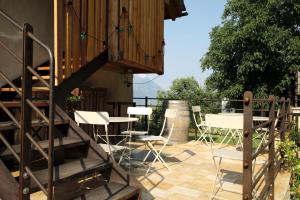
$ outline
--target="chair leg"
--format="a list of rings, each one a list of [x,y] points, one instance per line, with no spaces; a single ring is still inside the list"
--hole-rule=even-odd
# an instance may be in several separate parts
[[[202,142],[200,141],[204,141],[207,146],[209,146],[208,141],[207,141],[205,136],[208,131],[208,127],[207,129],[206,127],[204,131],[199,128],[201,127],[197,126],[198,130],[199,130],[200,136],[197,140],[195,140],[194,144],[199,141]],[[211,137],[210,134],[209,137]],[[212,140],[212,138],[209,139]]]
[[[152,152],[154,153],[155,157],[155,158],[149,166],[149,167],[146,173],[147,174],[149,173],[151,166],[153,166],[156,161],[159,160],[170,172],[170,169],[166,162],[163,159],[160,155],[166,144],[166,143],[163,145],[159,151],[157,151],[151,143],[152,142],[148,142],[147,145]]]
[[[217,193],[222,186],[222,184],[220,172],[220,167],[222,159],[221,157],[219,160],[218,165],[217,165],[215,157],[213,157],[214,165],[216,169],[217,173],[216,171],[216,177],[215,179],[213,188],[212,193],[210,199],[214,199]],[[219,181],[219,187],[217,188],[217,183],[218,185],[217,181],[218,183]],[[216,191],[216,187],[217,189]]]

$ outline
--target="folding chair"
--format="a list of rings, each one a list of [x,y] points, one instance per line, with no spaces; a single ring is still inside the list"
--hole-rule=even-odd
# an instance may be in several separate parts
[[[235,150],[222,148],[220,149],[216,149],[212,150],[213,159],[215,168],[216,168],[216,176],[210,199],[214,199],[220,189],[224,190],[223,187],[224,182],[223,178],[223,174],[221,170],[221,163],[223,159],[232,160],[243,162],[243,153],[244,152]],[[254,172],[256,164],[266,165],[266,160],[262,161],[258,163],[257,162],[256,158],[251,162],[253,162],[252,167],[252,174],[254,174]],[[252,155],[255,155],[258,150],[263,146],[264,146],[264,142],[261,142],[252,153]],[[230,192],[241,193],[241,191],[229,190],[225,190]],[[255,190],[253,193],[254,199],[257,199],[257,195]],[[255,174],[260,174],[261,170],[260,170]],[[262,140],[264,140],[263,137]],[[253,178],[256,176],[252,177]]]
[[[147,135],[149,131],[149,121],[151,120],[152,108],[150,107],[128,107],[127,110],[128,117],[133,117],[131,116],[138,117],[143,118],[141,117],[146,117],[147,121],[148,121],[146,129],[141,130],[140,128],[138,131],[138,127],[133,127],[131,122],[129,123],[126,131],[122,131],[121,134],[136,136],[137,135]],[[140,121],[142,121],[141,119]]]
[[[206,123],[203,119],[201,115],[201,107],[199,106],[192,106],[193,116],[194,121],[197,128],[199,130],[200,136],[195,142],[202,141],[204,141],[208,147],[208,141],[206,140],[206,136],[208,136],[210,141],[210,142],[214,144],[214,142],[210,134],[206,134],[209,132],[209,128]]]
[[[122,158],[126,157],[129,159],[131,159],[131,143],[132,137],[147,135],[149,131],[149,122],[151,119],[152,112],[152,108],[150,107],[128,107],[127,110],[128,117],[136,117],[140,118],[139,122],[135,122],[134,125],[136,126],[133,126],[132,122],[129,122],[127,128],[127,130],[121,132],[121,134],[125,136],[123,140],[120,142],[128,141],[128,149],[129,151],[127,156],[124,155],[125,151],[123,151],[122,156]],[[142,122],[143,124],[143,117],[146,121],[147,119],[147,127],[141,125]],[[120,158],[119,163],[120,164],[122,160]]]
[[[211,114],[207,114],[206,116],[205,114],[205,119],[206,125],[210,128],[208,129],[216,128],[225,131],[225,135],[221,142],[218,145],[220,146],[224,144],[227,145],[230,141],[230,140],[238,138],[237,139],[236,146],[241,145],[242,145],[242,138],[243,120],[243,116],[241,115],[229,115]]]
[[[149,149],[148,153],[147,154],[143,160],[144,163],[152,152],[155,157],[155,158],[149,166],[148,171],[147,169],[146,174],[148,173],[150,169],[154,164],[157,160],[163,164],[169,171],[170,169],[167,164],[161,156],[161,154],[165,147],[168,143],[172,134],[174,126],[174,120],[176,117],[176,110],[174,109],[167,109],[165,113],[165,116],[162,128],[160,133],[158,136],[150,135],[140,136],[139,135],[138,140],[144,143]],[[168,119],[168,123],[171,123],[171,125],[166,136],[162,136],[165,130],[165,126]],[[156,150],[155,145],[157,142],[161,142],[162,144],[161,148]]]
[[[75,111],[74,113],[76,123],[77,121],[78,126],[81,124],[89,124],[93,126],[93,134],[94,138],[97,143],[100,141],[105,143],[99,143],[100,146],[110,155],[111,155],[112,159],[115,160],[113,154],[114,152],[121,151],[125,150],[127,148],[125,146],[115,145],[111,145],[109,141],[109,136],[119,136],[117,135],[109,135],[108,132],[109,118],[109,114],[106,112],[85,111]],[[103,135],[99,134],[99,129],[96,130],[95,125],[100,125],[104,126],[105,135]]]

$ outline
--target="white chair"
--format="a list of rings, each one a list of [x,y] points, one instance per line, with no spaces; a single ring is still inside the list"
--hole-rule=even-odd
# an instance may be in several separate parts
[[[133,124],[132,122],[128,122],[127,130],[121,132],[121,134],[125,136],[123,140],[120,142],[128,142],[128,150],[127,154],[129,155],[124,154],[127,152],[123,151],[121,158],[128,158],[129,160],[129,165],[130,167],[131,153],[132,149],[131,144],[132,137],[147,135],[149,131],[149,126],[151,118],[152,112],[152,108],[150,107],[128,107],[127,110],[128,117],[135,117],[139,118],[139,122],[135,122],[134,124],[137,125],[135,124],[141,125],[142,122],[143,124],[143,117],[144,119],[146,118],[148,123],[146,129],[145,127],[141,128],[142,127],[133,126]],[[119,165],[121,163],[122,159],[120,159],[119,161]]]
[[[228,144],[233,138],[233,140],[237,138],[236,146],[241,145],[242,145],[242,140],[243,120],[243,115],[229,115],[211,114],[207,114],[205,115],[205,119],[206,125],[210,128],[208,129],[216,128],[225,131],[225,135],[221,142],[220,141],[219,146],[223,145],[224,144]]]
[[[105,143],[99,143],[99,144],[112,158],[114,160],[113,152],[122,151],[126,149],[126,147],[118,145],[111,145],[109,140],[109,136],[119,136],[117,135],[109,135],[108,132],[109,118],[109,114],[106,112],[85,111],[84,111],[75,111],[74,113],[76,123],[77,121],[78,126],[81,124],[89,124],[93,126],[93,135],[96,142],[98,143],[100,141]],[[95,128],[95,125],[99,125],[104,126],[104,130],[105,134],[103,135],[100,134],[98,129]]]
[[[207,135],[209,138],[210,142],[214,144],[214,142],[211,136],[212,135],[208,133],[209,131],[209,129],[207,125],[203,119],[202,117],[201,108],[200,106],[192,106],[193,118],[196,126],[199,131],[200,135],[200,137],[194,142],[203,141],[207,144],[205,145],[209,145],[207,140],[206,137]]]
[[[121,134],[129,135],[134,136],[140,135],[144,135],[148,134],[149,130],[149,122],[151,119],[152,112],[152,108],[150,107],[128,107],[127,110],[128,117],[132,117],[132,116],[141,118],[146,117],[148,121],[147,126],[148,127],[144,130],[135,130],[136,127],[133,127],[131,121],[129,124],[128,122],[128,127],[126,131],[122,131]],[[141,119],[140,121],[142,121]]]
[[[152,152],[155,157],[155,158],[149,166],[148,171],[147,169],[146,174],[148,173],[150,169],[157,160],[163,164],[169,171],[170,169],[167,164],[162,157],[161,154],[165,147],[168,143],[172,134],[174,126],[174,121],[176,117],[176,110],[174,109],[167,109],[165,113],[163,125],[160,133],[158,136],[152,135],[138,136],[138,140],[144,143],[149,149],[148,153],[147,154],[143,160],[144,163],[148,157]],[[164,136],[163,135],[163,134],[165,130],[166,123],[171,123],[168,130],[168,134]],[[159,142],[163,143],[159,150],[155,148],[155,144]]]

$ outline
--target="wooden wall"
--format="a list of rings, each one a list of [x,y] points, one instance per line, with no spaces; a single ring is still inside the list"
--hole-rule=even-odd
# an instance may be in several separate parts
[[[117,16],[111,11],[109,21],[116,25],[119,29],[117,31],[117,35],[111,40],[109,44],[111,48],[111,61],[115,61],[127,65],[129,70],[136,72],[142,71],[159,73],[160,75],[163,71],[163,56],[164,40],[163,36],[164,24],[164,0],[120,0],[119,2],[115,1],[117,5],[113,5],[114,8],[118,8],[119,15]],[[113,33],[113,26],[109,32]]]
[[[62,1],[58,0],[54,0],[55,52],[56,61],[57,81],[59,83],[97,56],[107,48],[109,52],[109,58],[110,64],[107,65],[106,69],[120,72],[121,73],[127,72],[138,73],[163,73],[163,53],[164,43],[163,39],[164,21],[164,0],[66,0]]]

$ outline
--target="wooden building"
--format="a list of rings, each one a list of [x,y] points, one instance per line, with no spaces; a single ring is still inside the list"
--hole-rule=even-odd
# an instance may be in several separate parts
[[[149,73],[164,74],[164,20],[177,18],[187,15],[183,0],[22,0],[0,0],[0,141],[0,200],[31,199],[34,192],[42,191],[48,199],[73,199],[86,194],[86,199],[107,199],[111,198],[132,199],[140,199],[140,184],[113,161],[99,145],[81,129],[77,125],[60,107],[64,105],[66,99],[75,88],[81,88],[85,99],[80,105],[83,110],[107,110],[112,109],[107,103],[111,101],[125,102],[132,101],[132,84],[133,74],[140,73]],[[41,137],[40,130],[46,135]]]

